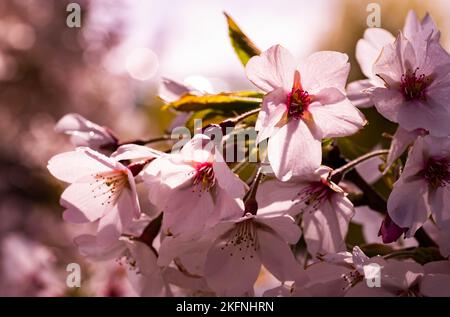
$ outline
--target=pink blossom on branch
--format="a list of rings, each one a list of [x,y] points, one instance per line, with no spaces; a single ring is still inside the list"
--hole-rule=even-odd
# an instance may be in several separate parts
[[[436,138],[429,136],[425,136],[417,139],[410,153],[403,172],[397,182],[396,182],[388,200],[388,209],[389,215],[398,227],[410,229],[406,232],[406,237],[412,237],[418,228],[422,226],[431,214],[439,228],[450,230],[450,137],[442,138]]]
[[[204,227],[211,227],[220,220],[242,216],[242,200],[247,186],[228,167],[215,143],[207,135],[197,134],[182,148],[180,152],[170,154],[156,159],[145,169],[143,177],[149,190],[149,199],[159,210],[164,212],[163,229],[166,233],[177,234],[192,231],[197,231]]]
[[[67,222],[80,223],[99,221],[97,241],[102,244],[108,244],[115,240],[133,224],[133,220],[140,217],[140,208],[133,174],[127,167],[118,161],[85,147],[81,147],[73,151],[59,154],[50,159],[48,166],[50,173],[55,177],[70,184],[62,194],[60,202],[62,206],[66,208],[63,217]]]
[[[303,175],[312,172],[320,166],[321,160],[321,142],[323,138],[347,136],[355,133],[365,125],[366,121],[361,112],[350,103],[345,94],[345,86],[350,68],[347,55],[341,53],[329,51],[317,52],[302,60],[296,65],[294,58],[288,50],[277,44],[261,54],[250,59],[246,66],[247,77],[259,88],[268,94],[263,99],[262,107],[255,126],[258,133],[257,143],[268,138],[268,159],[277,178],[284,181],[294,176]]]
[[[270,180],[262,183],[257,194],[257,198],[260,208],[259,212],[263,214],[286,213],[301,220],[303,229],[303,234],[310,254],[314,256],[331,252],[338,252],[346,249],[345,239],[350,221],[354,214],[354,208],[352,203],[346,196],[346,194],[340,187],[328,180],[329,173],[332,172],[330,168],[322,166],[312,174],[289,182],[282,182],[275,180]]]

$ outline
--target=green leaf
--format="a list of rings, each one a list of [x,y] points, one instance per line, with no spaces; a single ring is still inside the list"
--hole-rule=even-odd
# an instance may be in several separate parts
[[[229,31],[229,36],[233,47],[238,57],[244,66],[245,66],[250,58],[256,55],[260,55],[261,52],[251,40],[243,33],[239,27],[234,21],[228,14],[224,12],[227,20]]]
[[[262,94],[258,92],[246,91],[241,92],[221,93],[213,95],[212,94],[200,95],[185,94],[179,99],[163,106],[163,109],[167,109],[171,108],[175,110],[184,112],[199,111],[209,109],[219,110],[228,113],[242,113],[259,107],[262,101]]]

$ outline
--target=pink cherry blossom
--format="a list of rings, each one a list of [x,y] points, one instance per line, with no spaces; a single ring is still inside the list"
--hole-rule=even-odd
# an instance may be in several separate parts
[[[360,66],[362,73],[368,78],[350,83],[347,88],[347,95],[354,105],[364,108],[374,105],[368,94],[369,88],[378,87],[383,87],[383,82],[373,70],[373,66],[382,52],[384,46],[391,44],[395,41],[395,37],[391,33],[384,29],[380,28],[367,28],[362,39],[358,40],[356,47],[356,58]],[[431,35],[431,39],[438,41],[440,34],[434,22],[428,13],[421,22],[412,9],[408,13],[403,30],[404,36],[410,40],[417,40],[418,37],[425,38]]]
[[[103,150],[114,150],[117,146],[118,140],[114,135],[111,130],[106,127],[99,126],[99,125],[90,121],[78,114],[72,113],[73,114],[68,114],[61,118],[56,125],[55,129],[57,132],[64,133],[71,136],[71,141],[74,146],[86,146],[98,151]]]
[[[406,234],[407,238],[413,236],[417,229],[422,226],[431,214],[437,225],[442,229],[446,229],[450,228],[450,191],[450,137],[442,138],[436,138],[429,136],[425,136],[417,139],[410,153],[403,172],[397,182],[396,182],[388,200],[388,212],[393,221],[399,226],[403,228],[409,228]]]
[[[280,45],[276,45],[261,54],[250,59],[246,66],[247,77],[259,88],[268,93],[263,100],[262,108],[259,114],[255,127],[258,132],[257,142],[260,142],[268,138],[268,158],[272,168],[278,178],[284,181],[294,176],[310,173],[320,166],[321,159],[321,142],[322,138],[346,136],[355,133],[366,124],[364,116],[349,102],[345,95],[345,85],[350,67],[347,55],[336,52],[326,51],[314,53],[300,62],[296,67],[292,54]]]
[[[384,81],[384,87],[375,87],[370,92],[370,96],[378,111],[389,120],[398,123],[404,130],[411,131],[419,129],[427,130],[433,136],[443,137],[450,134],[450,127],[448,123],[450,116],[448,105],[449,96],[447,87],[450,83],[450,76],[447,72],[450,68],[450,56],[443,50],[438,41],[430,38],[417,37],[413,40],[409,41],[401,32],[397,37],[395,42],[384,47],[382,52],[373,67],[374,73]]]
[[[205,277],[208,284],[218,295],[233,296],[239,296],[252,293],[254,284],[259,274],[262,264],[280,281],[295,280],[302,272],[300,265],[295,259],[288,245],[297,243],[301,233],[299,228],[291,216],[270,216],[245,214],[245,216],[238,219],[220,223],[217,228],[223,233],[214,241],[207,254],[205,264]]]
[[[304,276],[302,276],[292,284],[289,291],[289,295],[297,297],[326,296],[344,296],[356,285],[365,284],[365,276],[368,265],[375,264],[382,268],[386,261],[379,257],[375,257],[371,258],[367,257],[359,247],[354,247],[352,253],[345,251],[337,253],[331,253],[322,258],[322,261],[309,265],[306,269]],[[270,291],[272,294],[275,290]]]
[[[62,194],[60,204],[67,209],[63,215],[65,220],[75,223],[81,223],[99,221],[97,241],[102,244],[108,244],[116,239],[130,227],[134,219],[139,217],[140,209],[133,174],[128,168],[113,158],[109,158],[89,148],[80,147],[73,151],[59,154],[50,159],[48,166],[50,173],[58,179],[71,184]]]
[[[205,226],[210,227],[220,220],[243,215],[241,207],[246,185],[229,169],[220,152],[210,138],[205,135],[197,134],[183,147],[179,153],[175,153],[155,159],[144,171],[144,178],[149,190],[149,199],[158,209],[164,212],[163,225],[164,231],[173,234],[190,231],[198,231]]]
[[[295,217],[302,217],[303,234],[310,254],[314,255],[342,251],[346,248],[344,239],[347,233],[349,223],[354,214],[354,208],[352,203],[346,196],[346,194],[340,187],[328,180],[328,176],[331,170],[330,168],[323,166],[312,174],[303,178],[289,182],[271,181],[267,181],[261,184],[257,194],[257,198],[260,208],[259,212],[265,214],[285,212]]]

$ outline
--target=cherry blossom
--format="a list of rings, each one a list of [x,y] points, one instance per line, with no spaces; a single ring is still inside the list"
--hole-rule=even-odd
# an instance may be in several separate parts
[[[384,83],[373,70],[373,66],[382,52],[384,46],[394,43],[395,37],[388,31],[382,28],[370,28],[366,29],[362,39],[358,40],[356,47],[356,58],[360,66],[362,73],[368,78],[350,83],[347,88],[347,93],[350,100],[358,107],[368,107],[374,105],[368,94],[369,88],[376,87],[383,87]],[[425,39],[429,36],[434,40],[439,41],[440,34],[431,16],[427,13],[421,22],[414,11],[409,10],[403,29],[403,35],[410,40],[415,40],[420,37]]]
[[[286,215],[271,217],[260,215],[255,216],[248,213],[246,215],[238,219],[218,224],[218,228],[223,233],[214,241],[207,254],[205,264],[205,277],[208,284],[217,294],[228,296],[239,296],[252,293],[253,286],[258,276],[261,266],[264,265],[275,277],[281,281],[293,280],[303,273],[288,244],[295,244],[301,235],[300,230],[291,217]]]
[[[417,129],[426,129],[431,135],[441,137],[449,135],[450,129],[447,123],[449,118],[447,87],[450,81],[448,70],[450,66],[450,56],[443,50],[438,41],[430,38],[418,37],[410,42],[404,35],[400,33],[393,44],[386,45],[373,67],[373,71],[384,81],[384,87],[376,87],[370,91],[370,96],[378,111],[389,120],[398,123],[404,130],[413,131]]]
[[[431,214],[439,228],[450,228],[449,199],[450,195],[449,191],[450,175],[450,138],[436,138],[429,136],[425,136],[417,139],[410,153],[403,172],[397,182],[396,182],[388,200],[388,212],[395,224],[402,228],[407,228],[406,237],[412,237],[418,228],[420,228]]]
[[[88,120],[79,114],[73,113],[66,115],[60,119],[56,125],[55,130],[58,132],[66,134],[71,136],[71,141],[74,146],[86,146],[98,151],[105,150],[114,150],[118,144],[118,140],[109,128],[100,126],[99,125]]]
[[[259,114],[255,127],[258,132],[257,142],[260,142],[268,138],[268,159],[277,178],[286,181],[292,177],[309,173],[318,168],[321,162],[321,140],[325,138],[351,135],[363,127],[366,122],[364,117],[349,101],[345,95],[345,85],[350,67],[347,55],[341,53],[328,51],[317,52],[304,59],[296,66],[293,55],[281,46],[276,44],[261,54],[250,59],[246,66],[247,77],[259,88],[268,94],[263,99],[262,109]]]
[[[338,186],[329,180],[328,176],[331,171],[328,167],[322,166],[312,174],[297,180],[293,180],[289,182],[271,181],[267,181],[260,185],[260,188],[257,194],[257,198],[260,208],[260,214],[285,212],[301,220],[303,228],[303,234],[308,247],[308,251],[314,256],[320,254],[345,250],[345,237],[347,233],[349,223],[354,214],[354,209],[350,200],[346,197],[346,193]]]
[[[133,219],[137,219],[141,213],[133,175],[130,169],[113,158],[109,158],[89,148],[81,147],[73,151],[59,154],[50,159],[48,166],[50,172],[54,177],[71,184],[62,194],[60,202],[66,209],[63,216],[66,221],[80,223],[99,221],[97,241],[102,244],[107,244],[115,240],[131,226]]]
[[[219,151],[209,137],[198,133],[183,147],[179,153],[175,153],[155,159],[144,171],[144,178],[149,191],[149,199],[158,209],[164,212],[163,228],[167,233],[176,234],[192,230],[196,231],[204,226],[210,227],[220,220],[242,215],[241,206],[246,186],[228,167]]]

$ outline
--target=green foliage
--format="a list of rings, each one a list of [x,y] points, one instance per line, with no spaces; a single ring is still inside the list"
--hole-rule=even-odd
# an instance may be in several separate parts
[[[238,57],[244,66],[250,58],[261,53],[261,52],[251,40],[243,33],[239,27],[230,16],[226,13],[224,13],[226,17],[228,25],[230,41]]]
[[[225,112],[231,115],[234,113],[242,113],[259,107],[262,100],[262,94],[258,92],[248,91],[240,91],[238,92],[234,92],[214,94],[197,95],[187,94],[175,101],[167,104],[163,106],[163,109],[167,109],[171,108],[175,110],[183,112],[198,111],[209,109],[212,109]]]

